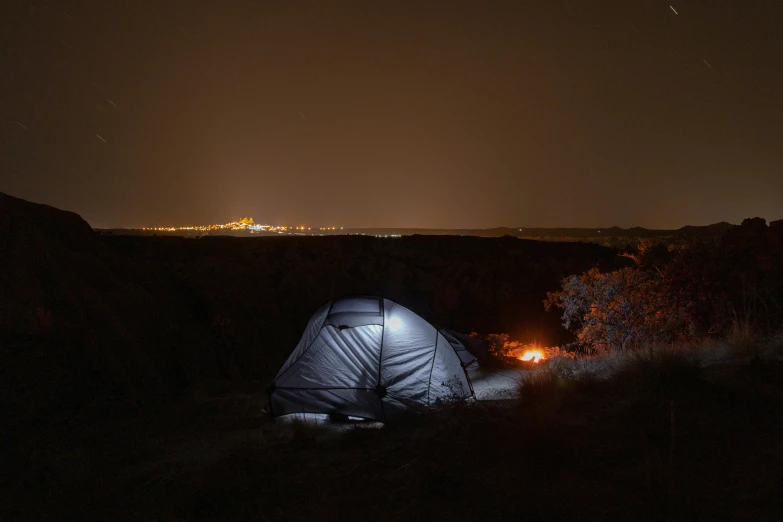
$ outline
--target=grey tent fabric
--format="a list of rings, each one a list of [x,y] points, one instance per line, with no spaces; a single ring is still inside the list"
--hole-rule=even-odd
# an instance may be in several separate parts
[[[384,421],[396,413],[412,408],[433,406],[445,401],[472,397],[473,393],[466,367],[476,361],[455,337],[437,329],[413,312],[389,300],[376,297],[354,297],[331,302],[323,306],[312,316],[298,345],[278,373],[270,389],[270,410],[273,416],[295,413],[318,413],[339,414]]]
[[[441,328],[441,333],[452,346],[462,362],[464,368],[469,371],[478,368],[479,366],[477,357],[467,349],[465,345],[450,331]]]

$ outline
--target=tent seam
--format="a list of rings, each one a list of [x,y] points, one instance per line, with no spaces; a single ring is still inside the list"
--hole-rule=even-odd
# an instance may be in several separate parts
[[[473,386],[469,375],[467,370],[467,366],[478,360],[475,357],[466,365],[462,362],[457,351],[449,340],[444,337],[454,352],[460,362],[460,365],[462,369],[469,387],[471,393],[470,396],[477,400]],[[459,343],[464,345],[458,338]],[[438,330],[439,334],[441,331],[439,328]],[[468,351],[466,347],[465,346],[465,350]]]
[[[317,339],[319,338],[320,334],[326,325],[326,321],[327,321],[331,311],[334,301],[329,303],[329,309],[328,309],[321,326],[311,342],[307,347],[297,359],[293,361],[286,371],[281,374],[279,378],[275,378],[274,383],[280,378],[284,377],[309,350]]]
[[[382,361],[383,347],[386,328],[385,321],[385,298],[381,296],[380,300],[382,325],[381,334],[381,340],[379,350],[378,363],[378,371],[377,386],[381,386],[382,368]],[[384,406],[383,397],[378,397],[384,419],[384,423],[386,420],[386,414]]]
[[[437,351],[438,337],[440,333],[438,329],[435,329],[436,333],[435,340],[435,344],[433,352],[430,372],[428,381],[427,398],[427,405],[430,406],[430,396],[431,382],[435,359]]]

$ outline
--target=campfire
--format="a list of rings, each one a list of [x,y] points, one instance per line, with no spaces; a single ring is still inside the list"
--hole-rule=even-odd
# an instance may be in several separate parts
[[[522,355],[518,357],[519,360],[524,361],[531,361],[537,363],[544,357],[543,351],[536,349],[526,350]]]
[[[507,364],[531,370],[537,367],[546,365],[551,358],[562,356],[573,356],[559,347],[547,347],[538,341],[526,342],[512,340],[508,334],[490,334],[484,335],[473,332],[470,337],[477,337],[486,341],[489,354],[504,360]]]

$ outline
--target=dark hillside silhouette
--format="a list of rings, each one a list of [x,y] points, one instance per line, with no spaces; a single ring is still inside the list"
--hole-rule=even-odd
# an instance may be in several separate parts
[[[706,317],[729,306],[778,331],[783,288],[779,262],[783,225],[753,219],[678,254],[659,244],[636,255],[639,265],[610,248],[579,242],[550,243],[518,239],[415,235],[392,239],[359,236],[239,238],[227,237],[182,238],[98,235],[77,215],[0,194],[0,391],[2,395],[0,464],[5,472],[0,505],[7,518],[115,518],[119,513],[152,519],[288,519],[339,518],[355,506],[357,496],[397,518],[444,515],[457,520],[474,519],[491,511],[503,519],[526,514],[618,518],[636,510],[654,520],[731,512],[734,517],[775,512],[780,459],[778,445],[780,429],[780,362],[731,363],[700,370],[686,359],[643,360],[607,382],[537,378],[525,385],[520,403],[449,409],[375,430],[357,430],[343,439],[318,441],[305,425],[286,442],[261,412],[264,386],[291,352],[311,314],[325,301],[348,294],[379,293],[402,303],[435,324],[465,332],[509,332],[514,338],[556,344],[574,339],[561,328],[559,311],[545,312],[542,301],[566,276],[597,268],[602,272],[634,266],[653,270],[656,265],[684,295],[707,296],[695,311]],[[410,497],[411,483],[425,493]],[[462,494],[478,487],[477,497]],[[730,500],[729,509],[715,499]]]
[[[297,341],[310,315],[325,301],[348,294],[382,294],[410,308],[434,323],[460,331],[508,332],[519,337],[557,343],[569,340],[556,314],[543,311],[542,300],[563,276],[597,267],[605,271],[628,263],[612,250],[594,244],[537,242],[509,237],[494,238],[414,236],[388,239],[359,236],[239,238],[207,237],[198,239],[96,235],[78,215],[0,194],[2,313],[0,317],[4,397],[12,397],[12,416],[49,418],[50,413],[66,416],[95,400],[129,402],[171,396],[205,379],[270,379]]]

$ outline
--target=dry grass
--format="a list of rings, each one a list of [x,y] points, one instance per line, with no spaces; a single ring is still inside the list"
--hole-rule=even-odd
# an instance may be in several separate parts
[[[526,374],[520,383],[519,394],[523,407],[531,411],[556,408],[570,395],[583,393],[591,388],[600,387],[617,390],[628,396],[643,396],[649,393],[669,395],[675,390],[689,386],[700,379],[707,367],[727,365],[740,365],[761,366],[783,361],[783,334],[771,339],[764,340],[757,337],[747,323],[736,322],[724,338],[711,338],[696,344],[651,344],[637,350],[624,352],[612,351],[586,356],[562,355],[558,354],[547,360],[546,366]]]
[[[577,381],[593,380],[606,381],[627,373],[661,372],[666,373],[676,372],[680,370],[695,371],[699,368],[735,360],[741,362],[755,364],[783,355],[783,334],[765,340],[757,336],[748,322],[735,321],[725,336],[721,338],[708,338],[700,343],[690,344],[651,344],[636,350],[623,352],[617,351],[605,351],[594,355],[584,356],[576,356],[567,353],[561,354],[554,352],[547,362],[546,371],[561,379]],[[541,379],[537,375],[532,379]]]
[[[735,320],[728,331],[724,340],[730,355],[744,360],[750,363],[759,363],[767,350],[765,345],[754,332],[750,322],[746,320]]]
[[[779,334],[768,341],[768,350],[767,352],[771,359],[783,362],[783,334]]]

